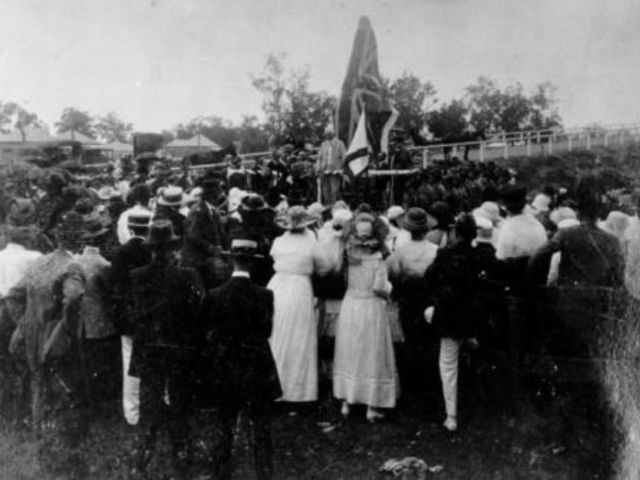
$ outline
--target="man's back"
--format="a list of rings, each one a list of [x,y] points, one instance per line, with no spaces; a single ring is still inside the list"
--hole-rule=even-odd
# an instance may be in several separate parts
[[[535,217],[527,213],[522,213],[510,217],[504,221],[499,230],[496,251],[497,258],[504,260],[513,258],[526,257],[530,256],[547,241],[545,228]]]
[[[552,241],[557,244],[562,254],[559,269],[558,285],[568,285],[618,287],[623,284],[624,261],[619,241],[612,235],[600,229],[594,224],[584,223],[578,226],[559,231]]]
[[[206,342],[205,353],[211,364],[211,374],[208,378],[211,387],[220,395],[267,401],[280,397],[281,392],[274,361],[268,341],[271,334],[273,311],[273,293],[267,289],[253,284],[249,278],[233,277],[226,284],[209,292],[205,298],[202,310],[201,328]]]

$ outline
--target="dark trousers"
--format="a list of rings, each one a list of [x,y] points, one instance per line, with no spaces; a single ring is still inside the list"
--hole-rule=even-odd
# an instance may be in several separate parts
[[[342,176],[338,174],[329,174],[322,177],[322,203],[325,205],[331,205],[335,203],[340,197],[342,182]]]
[[[137,466],[140,471],[145,473],[154,451],[159,430],[166,425],[173,456],[173,466],[179,474],[184,474],[190,465],[190,451],[188,447],[189,429],[188,421],[193,405],[189,400],[189,389],[183,383],[183,379],[170,369],[146,369],[141,376],[140,389],[140,436],[137,455]]]
[[[232,450],[233,430],[241,411],[246,414],[251,425],[256,476],[258,480],[267,480],[272,478],[273,472],[273,448],[271,434],[271,403],[262,401],[254,401],[234,400],[226,399],[221,405],[219,411],[219,425],[216,431],[216,442],[215,451],[211,454],[214,467],[214,479],[219,480],[226,480],[231,478],[232,472],[231,454]]]

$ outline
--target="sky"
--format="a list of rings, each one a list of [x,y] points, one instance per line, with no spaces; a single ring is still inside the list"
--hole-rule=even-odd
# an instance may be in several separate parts
[[[251,76],[259,74],[269,53],[285,52],[288,68],[310,68],[312,88],[338,95],[344,77],[359,17],[369,16],[377,38],[381,74],[392,79],[408,71],[434,84],[441,102],[462,96],[465,87],[482,75],[494,79],[501,87],[520,81],[529,92],[540,82],[550,81],[557,86],[557,105],[565,126],[640,122],[640,0],[159,0],[0,0],[0,100],[17,101],[53,127],[65,107],[73,106],[99,116],[114,111],[138,130],[159,131],[198,116],[215,115],[238,122],[244,115],[261,115],[261,97],[251,84]]]

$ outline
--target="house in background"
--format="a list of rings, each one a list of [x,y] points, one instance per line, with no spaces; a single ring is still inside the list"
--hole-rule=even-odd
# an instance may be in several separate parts
[[[198,134],[191,138],[187,139],[176,139],[165,145],[164,150],[165,155],[175,158],[181,158],[189,154],[211,151],[218,151],[222,149],[218,144],[201,134]]]

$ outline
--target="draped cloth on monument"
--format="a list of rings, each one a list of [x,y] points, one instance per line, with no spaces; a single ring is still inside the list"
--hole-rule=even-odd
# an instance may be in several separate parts
[[[344,80],[336,114],[336,132],[339,139],[346,145],[350,147],[363,111],[366,111],[366,129],[368,145],[372,153],[376,155],[381,152],[387,153],[388,133],[396,120],[397,114],[383,95],[383,83],[379,71],[376,39],[371,25],[367,17],[360,17],[346,76]]]

